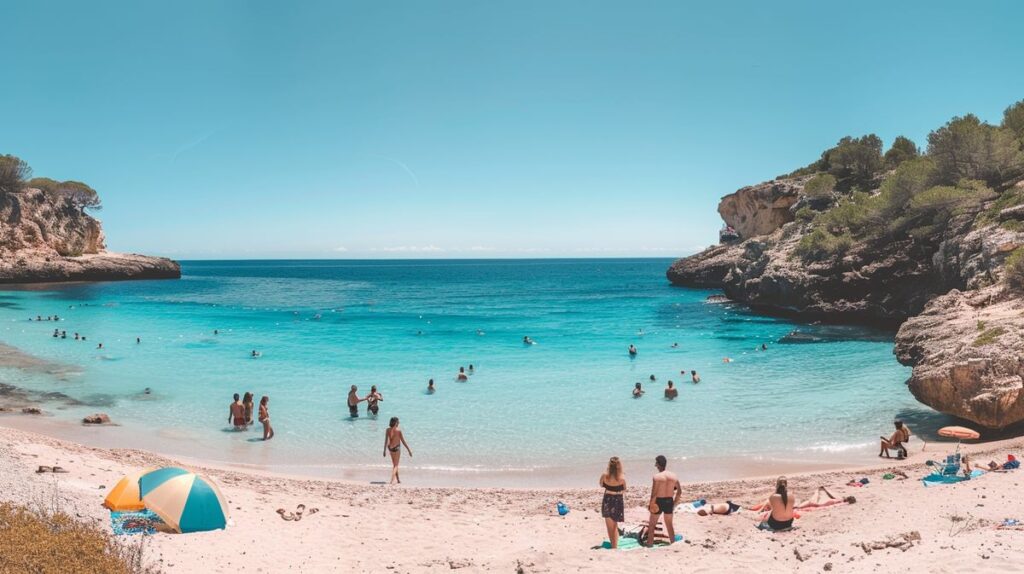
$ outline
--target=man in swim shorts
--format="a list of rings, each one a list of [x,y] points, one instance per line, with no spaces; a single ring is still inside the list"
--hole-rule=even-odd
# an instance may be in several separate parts
[[[236,430],[242,430],[246,427],[246,423],[244,410],[244,406],[240,400],[240,395],[236,392],[233,396],[233,401],[229,407],[229,415],[228,422],[234,426]]]
[[[671,400],[675,399],[678,395],[678,389],[675,388],[673,381],[669,380],[667,384],[667,387],[664,392],[664,398]]]
[[[351,418],[358,418],[359,415],[358,410],[358,403],[366,400],[357,396],[357,385],[352,385],[348,395],[347,402],[349,410],[349,414]]]
[[[652,547],[654,540],[654,533],[660,517],[663,515],[670,545],[675,541],[675,534],[673,526],[673,512],[675,507],[679,502],[682,496],[681,487],[677,476],[672,472],[666,470],[667,460],[665,456],[657,455],[655,462],[658,471],[653,477],[651,496],[649,504],[650,518],[647,537],[647,545]]]

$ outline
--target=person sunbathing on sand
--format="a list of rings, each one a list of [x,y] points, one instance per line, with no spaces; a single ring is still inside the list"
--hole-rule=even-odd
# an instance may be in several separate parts
[[[785,476],[781,476],[777,479],[775,492],[761,507],[769,510],[765,520],[757,525],[758,529],[775,531],[791,529],[793,523],[795,499],[788,494],[788,482]]]
[[[823,486],[819,486],[814,496],[808,500],[796,505],[794,508],[799,509],[806,509],[819,508],[843,504],[852,504],[856,503],[856,498],[852,496],[847,496],[841,499],[835,497]]]
[[[741,509],[741,506],[736,504],[731,501],[727,501],[723,503],[706,504],[696,511],[699,516],[722,515],[729,515]]]
[[[675,506],[679,503],[682,495],[680,483],[676,474],[667,470],[667,460],[665,456],[659,454],[654,461],[658,472],[653,476],[649,506],[650,518],[648,527],[647,546],[653,546],[655,530],[660,517],[664,514],[664,521],[670,545],[675,541],[675,534],[673,526],[673,514]]]

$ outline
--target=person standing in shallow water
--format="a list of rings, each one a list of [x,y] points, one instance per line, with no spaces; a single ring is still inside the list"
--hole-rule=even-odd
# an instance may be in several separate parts
[[[253,422],[254,398],[253,394],[250,392],[246,392],[243,396],[242,402],[244,409],[244,416],[246,425],[251,425]]]
[[[382,396],[378,391],[377,388],[374,384],[371,388],[370,392],[365,399],[367,403],[367,415],[377,416],[379,410],[379,402],[384,400]]]
[[[359,398],[357,394],[357,385],[352,385],[348,395],[347,402],[349,410],[349,414],[351,418],[358,418],[359,415],[358,410],[358,403],[366,399]]]
[[[429,394],[433,394],[435,391],[434,381],[433,379],[429,379],[428,383],[427,392]]]
[[[411,457],[412,453],[405,439],[404,434],[400,426],[398,417],[392,417],[389,423],[389,427],[386,431],[385,436],[384,455],[385,457],[390,453],[393,466],[390,484],[401,483],[399,475],[399,467],[401,452],[401,447],[405,446],[409,456]]]
[[[264,433],[263,438],[264,441],[272,439],[274,436],[274,431],[271,425],[268,406],[269,398],[268,396],[263,396],[260,401],[258,420],[263,426]]]
[[[674,400],[678,395],[678,389],[675,388],[673,381],[669,380],[666,388],[664,392],[664,397],[669,400]]]
[[[244,406],[240,400],[240,395],[236,392],[233,396],[233,401],[229,407],[229,413],[228,422],[234,426],[236,430],[244,429],[246,425],[245,419]]]

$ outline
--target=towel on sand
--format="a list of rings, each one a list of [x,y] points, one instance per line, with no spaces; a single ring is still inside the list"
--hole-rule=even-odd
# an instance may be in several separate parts
[[[158,515],[147,509],[139,511],[127,512],[121,512],[113,511],[110,513],[113,533],[119,536],[124,535],[147,534],[156,534],[156,526],[164,524]]]
[[[635,538],[620,536],[617,550],[624,550],[622,551],[634,550],[645,547]],[[654,548],[665,546],[668,546],[667,542],[660,540],[656,540],[654,544]],[[609,541],[605,540],[600,547],[603,549],[611,549],[611,545]],[[674,537],[677,543],[683,541],[683,536],[678,534]]]
[[[968,480],[969,479],[961,475],[951,476],[944,476],[935,474],[931,474],[922,478],[922,481],[925,487],[947,484],[954,484]],[[982,470],[976,469],[971,472],[971,479],[977,478],[985,474]]]

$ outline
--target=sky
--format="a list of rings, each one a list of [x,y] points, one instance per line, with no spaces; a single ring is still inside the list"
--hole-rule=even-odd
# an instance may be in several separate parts
[[[5,79],[0,84],[0,151],[24,158],[38,176],[85,181],[100,192],[109,249],[192,259],[258,258],[671,257],[689,254],[717,240],[719,197],[807,164],[845,135],[876,133],[888,143],[901,133],[924,145],[928,131],[965,112],[997,124],[1005,107],[1024,97],[1023,2],[1007,1],[806,2],[562,1],[439,1],[295,2],[180,0],[174,2],[6,0],[0,37]]]

